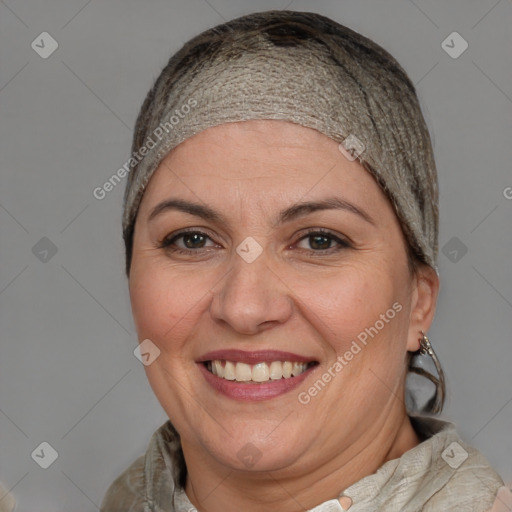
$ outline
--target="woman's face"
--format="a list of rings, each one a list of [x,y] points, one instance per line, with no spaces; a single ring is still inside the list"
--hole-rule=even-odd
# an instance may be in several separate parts
[[[312,467],[330,461],[338,452],[358,453],[374,439],[397,426],[404,411],[402,396],[407,350],[418,349],[418,326],[426,320],[417,311],[419,300],[417,281],[409,272],[404,238],[391,205],[369,173],[360,164],[345,157],[333,140],[311,129],[287,122],[270,120],[232,123],[210,128],[185,141],[170,153],[154,174],[146,190],[137,217],[129,282],[132,307],[139,340],[149,339],[161,353],[145,370],[154,392],[182,438],[185,453],[234,469],[274,470]],[[216,368],[224,377],[211,373]]]

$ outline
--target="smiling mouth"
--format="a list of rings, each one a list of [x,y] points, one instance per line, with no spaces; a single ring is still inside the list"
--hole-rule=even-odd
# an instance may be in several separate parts
[[[240,362],[236,362],[216,359],[217,360],[204,361],[203,363],[207,370],[214,375],[224,380],[233,381],[250,384],[256,384],[293,378],[299,376],[313,366],[315,366],[319,363],[315,361],[307,362],[276,361],[268,362],[260,362],[252,365]]]

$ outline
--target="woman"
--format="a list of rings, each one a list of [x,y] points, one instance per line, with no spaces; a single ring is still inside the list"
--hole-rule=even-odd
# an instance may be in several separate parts
[[[413,86],[399,64],[375,43],[325,17],[310,13],[272,11],[245,16],[212,29],[191,40],[170,60],[146,98],[136,124],[133,146],[133,168],[127,185],[123,223],[131,303],[147,377],[169,419],[152,437],[146,453],[113,482],[103,501],[102,511],[262,511],[490,510],[502,481],[479,453],[460,439],[452,425],[424,414],[414,414],[405,407],[406,375],[412,370],[436,382],[436,393],[422,413],[439,413],[444,399],[444,376],[426,334],[433,319],[439,286],[437,270],[438,198],[436,170],[430,141]],[[414,364],[416,354],[430,354],[437,366],[437,378]]]

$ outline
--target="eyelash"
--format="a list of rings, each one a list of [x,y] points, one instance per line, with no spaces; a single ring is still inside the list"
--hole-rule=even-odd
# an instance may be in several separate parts
[[[194,253],[198,254],[200,250],[205,248],[191,249],[184,249],[171,246],[179,239],[188,234],[196,234],[201,235],[213,241],[211,237],[207,233],[194,229],[187,229],[165,237],[158,244],[158,248],[174,253],[181,254],[190,255]],[[330,231],[322,228],[311,228],[304,233],[296,240],[295,244],[305,239],[314,235],[320,235],[329,238],[337,243],[339,247],[320,250],[309,250],[312,254],[319,255],[330,254],[351,247],[349,242],[339,237]]]

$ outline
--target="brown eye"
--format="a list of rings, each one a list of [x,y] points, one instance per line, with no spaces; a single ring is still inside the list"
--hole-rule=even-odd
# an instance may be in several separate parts
[[[310,232],[300,239],[297,245],[298,247],[315,252],[327,251],[332,250],[331,252],[349,247],[349,244],[345,241],[337,236],[329,232],[325,232],[321,230],[316,230]]]
[[[200,233],[188,233],[181,236],[183,243],[185,247],[191,249],[200,248],[204,246],[207,237]]]
[[[164,248],[167,250],[175,251],[194,252],[195,250],[212,247],[216,246],[208,235],[200,231],[187,231],[167,236],[159,245],[160,248]]]
[[[333,240],[332,238],[324,235],[310,235],[309,238],[309,243],[311,247],[311,248],[316,249],[322,250],[329,249]]]

